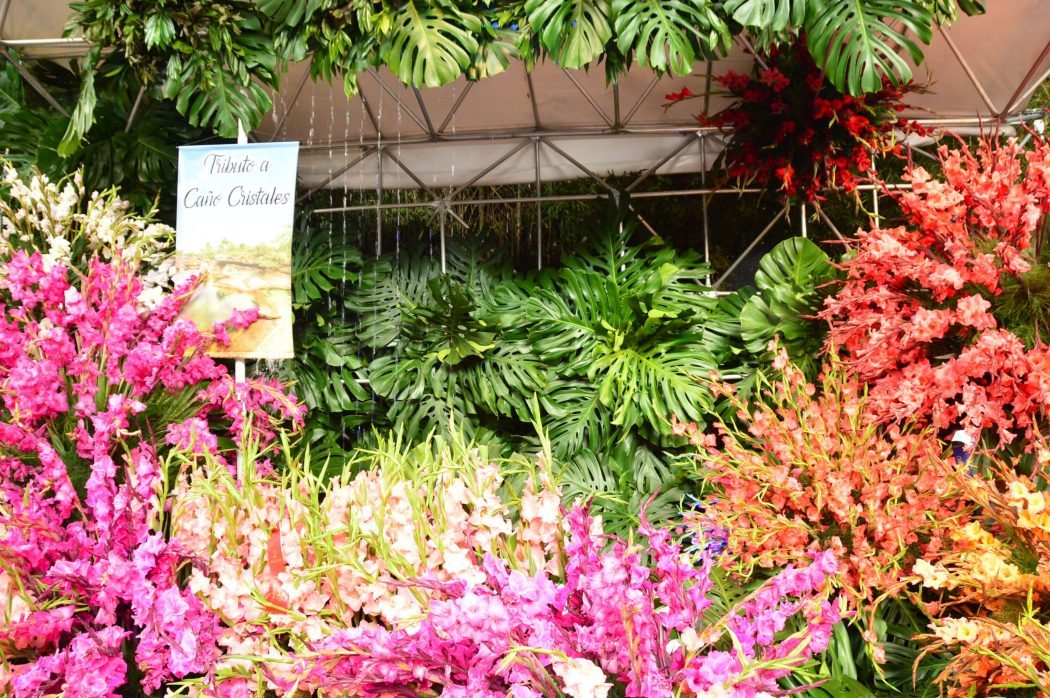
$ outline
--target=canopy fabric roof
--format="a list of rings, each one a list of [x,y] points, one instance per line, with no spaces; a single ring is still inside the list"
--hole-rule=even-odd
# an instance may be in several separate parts
[[[739,45],[728,57],[709,66],[699,63],[689,78],[656,78],[650,71],[636,68],[610,87],[601,69],[569,72],[547,62],[527,73],[522,64],[512,64],[505,73],[473,84],[461,79],[442,88],[418,90],[404,87],[385,68],[359,77],[360,95],[348,99],[339,83],[312,82],[306,63],[291,66],[274,101],[276,107],[252,135],[259,140],[295,140],[301,142],[300,179],[304,186],[357,189],[434,188],[533,182],[644,171],[661,173],[698,172],[711,164],[722,147],[719,133],[699,128],[693,114],[703,107],[699,99],[663,109],[664,95],[688,87],[697,94],[705,93],[708,74],[749,71],[752,59]],[[982,16],[962,17],[947,30],[936,33],[915,76],[928,91],[909,95],[909,118],[964,131],[1017,117],[1040,82],[1050,74],[1050,3],[1046,0],[994,0]],[[62,0],[0,0],[0,45],[18,49],[28,58],[61,58],[83,53],[85,45],[77,40],[59,39],[69,12]],[[714,114],[727,104],[724,98],[712,92],[706,111]]]

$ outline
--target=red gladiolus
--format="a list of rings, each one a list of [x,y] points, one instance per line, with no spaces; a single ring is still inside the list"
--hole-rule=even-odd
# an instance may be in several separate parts
[[[687,87],[683,87],[682,91],[669,93],[665,95],[665,99],[669,102],[676,102],[694,96],[690,89]]]
[[[823,316],[831,322],[829,344],[842,350],[861,379],[869,383],[872,409],[883,422],[924,416],[940,429],[994,430],[1000,440],[1008,443],[1021,433],[1029,435],[1050,409],[1050,349],[1036,336],[1026,343],[1001,323],[992,304],[1011,288],[1026,290],[1047,272],[1033,253],[1033,241],[1050,209],[1050,144],[1038,138],[1028,153],[1013,139],[1003,145],[987,139],[976,149],[940,150],[944,181],[936,180],[921,167],[911,167],[905,175],[913,189],[897,196],[908,226],[861,231],[844,266],[848,278],[837,294],[827,299]]]
[[[703,123],[735,130],[726,152],[726,174],[746,185],[775,188],[790,196],[813,201],[823,189],[837,188],[854,192],[859,180],[866,175],[875,156],[896,151],[893,134],[904,89],[888,87],[876,93],[858,97],[842,94],[827,81],[800,40],[795,46],[772,49],[764,59],[765,68],[757,69],[752,77],[731,72],[714,80],[737,99],[732,105],[715,116],[705,119]],[[678,101],[680,92],[667,95],[669,102]]]

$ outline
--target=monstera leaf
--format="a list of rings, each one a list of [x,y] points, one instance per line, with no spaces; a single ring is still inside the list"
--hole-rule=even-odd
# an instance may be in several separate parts
[[[585,379],[568,379],[559,377],[552,380],[548,390],[538,396],[546,428],[555,454],[559,458],[568,458],[585,450],[602,453],[612,441],[613,429],[610,409],[601,402],[596,385]]]
[[[548,369],[531,349],[524,330],[513,323],[505,324],[503,316],[486,301],[498,295],[495,291],[511,274],[498,259],[483,259],[477,252],[449,244],[446,253],[446,269],[443,274],[440,263],[423,252],[386,256],[362,271],[360,283],[348,289],[347,302],[358,347],[375,355],[365,370],[372,389],[384,402],[388,421],[405,425],[405,433],[412,438],[453,417],[472,434],[482,421],[508,418],[528,422],[531,418],[528,401],[547,387]]]
[[[602,56],[607,42],[612,38],[613,29],[609,19],[610,7],[607,0],[526,0],[525,7],[529,22],[538,34],[542,45],[558,65],[568,69],[579,69]]]
[[[337,365],[318,362],[311,356],[306,360],[298,364],[294,373],[290,378],[289,383],[298,396],[313,410],[320,410],[330,413],[356,413],[358,417],[357,422],[362,424],[367,418],[370,394],[362,384],[357,371],[363,367],[360,358],[352,356],[345,361]]]
[[[227,138],[237,138],[239,123],[246,131],[256,127],[262,117],[272,106],[268,92],[258,83],[249,81],[247,72],[239,74],[212,60],[204,53],[194,53],[185,57],[174,55],[168,65],[167,79],[164,84],[164,96],[175,101],[177,110],[185,116],[191,125],[212,128],[220,135]]]
[[[728,27],[709,2],[689,2],[682,0],[615,0],[612,4],[617,48],[624,54],[633,53],[637,63],[660,73],[672,73],[678,75],[689,75],[698,57],[713,57],[718,49],[728,51],[731,39]]]
[[[294,27],[310,21],[314,14],[326,5],[326,0],[258,0],[256,4],[260,12],[275,21],[290,27]]]
[[[702,332],[705,346],[715,359],[723,371],[732,371],[747,359],[748,350],[744,347],[740,326],[740,314],[750,298],[758,292],[753,286],[745,286],[729,294],[719,298],[707,318]]]
[[[424,435],[437,424],[446,423],[451,417],[472,433],[480,418],[510,417],[527,422],[531,416],[529,400],[546,389],[548,371],[546,367],[522,345],[506,341],[485,358],[454,366],[444,364],[433,357],[411,357],[386,354],[373,360],[368,369],[371,388],[380,396],[386,399],[389,406],[386,416],[390,423],[402,425],[406,434],[413,438]]]
[[[387,66],[407,85],[433,87],[438,87],[454,81],[469,68],[478,49],[477,33],[481,31],[481,23],[477,16],[460,12],[451,4],[423,4],[415,0],[410,0],[399,8],[394,18],[391,32],[382,49],[382,57]]]
[[[781,242],[760,260],[755,280],[758,291],[747,299],[740,311],[740,335],[747,349],[757,355],[764,353],[769,342],[776,337],[796,361],[813,363],[822,345],[825,332],[824,323],[814,318],[820,309],[824,293],[820,288],[835,278],[835,269],[824,252],[811,240],[796,237]]]
[[[753,36],[760,47],[766,48],[779,41],[789,41],[798,33],[805,33],[810,52],[837,88],[855,95],[881,90],[884,77],[899,85],[911,79],[911,64],[920,64],[923,56],[920,44],[929,44],[934,25],[955,20],[959,9],[970,15],[985,11],[982,0],[813,0],[725,0],[723,10]]]
[[[445,276],[430,278],[428,285],[431,301],[423,306],[409,306],[405,311],[405,333],[410,342],[425,345],[427,355],[446,365],[455,366],[468,357],[482,357],[494,347],[498,329],[479,317],[478,306],[467,288]]]
[[[547,423],[555,448],[565,454],[585,445],[594,449],[607,432],[604,422],[624,430],[639,429],[647,436],[661,442],[669,437],[672,416],[701,422],[712,403],[704,381],[718,367],[703,341],[702,326],[708,310],[715,304],[698,282],[709,272],[693,255],[678,255],[671,249],[658,244],[629,245],[630,228],[614,228],[594,239],[591,250],[567,261],[562,270],[540,277],[534,287],[523,288],[520,306],[534,352],[555,369],[559,381],[545,398],[550,405],[567,404],[569,408],[553,412]]]
[[[677,459],[670,459],[652,449],[650,445],[628,432],[619,435],[613,448],[602,453],[586,450],[580,451],[565,461],[558,473],[563,495],[567,499],[577,501],[589,501],[592,513],[601,515],[606,532],[623,534],[637,525],[643,508],[648,521],[658,524],[681,516],[681,505],[685,488],[689,487],[684,468],[680,467]]]
[[[480,42],[471,67],[468,71],[468,78],[472,80],[479,80],[495,76],[506,70],[512,59],[520,58],[521,54],[518,44],[519,32],[500,26],[490,27],[490,36]],[[498,25],[498,21],[493,22]]]
[[[920,64],[924,56],[918,44],[908,34],[914,35],[924,44],[929,44],[935,19],[925,0],[826,0],[810,14],[806,27],[808,48],[815,60],[825,71],[831,83],[839,89],[855,95],[881,90],[884,77],[898,84],[911,80],[912,74],[908,59],[914,64]]]
[[[296,307],[302,308],[323,300],[327,300],[338,287],[349,282],[357,281],[362,262],[359,250],[353,245],[334,243],[330,234],[312,235],[305,233],[296,234],[293,249],[292,287],[293,291],[293,302]]]
[[[826,253],[816,244],[807,238],[795,237],[782,241],[761,259],[755,277],[755,285],[761,291],[782,295],[785,300],[794,298],[798,291],[808,292],[834,278],[835,271]]]
[[[440,268],[423,255],[404,255],[395,260],[393,255],[386,255],[375,261],[362,267],[358,283],[347,288],[344,301],[347,312],[351,317],[355,334],[361,348],[373,352],[395,348],[401,336],[402,307],[404,303],[416,305],[428,302],[427,287],[430,279],[440,274]]]
[[[725,0],[724,9],[738,24],[762,36],[775,36],[790,29],[796,29],[803,26],[808,12],[818,4],[814,0]]]

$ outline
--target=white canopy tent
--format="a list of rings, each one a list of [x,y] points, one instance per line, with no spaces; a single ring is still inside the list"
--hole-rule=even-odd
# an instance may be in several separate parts
[[[606,85],[603,69],[569,72],[547,62],[529,74],[521,64],[512,64],[505,73],[473,84],[463,79],[442,88],[418,90],[404,87],[385,69],[360,76],[360,95],[348,99],[340,84],[313,83],[306,64],[291,66],[274,101],[274,110],[252,135],[257,140],[298,140],[303,146],[299,175],[303,186],[359,189],[438,188],[546,181],[652,170],[659,174],[700,171],[717,157],[721,142],[708,130],[699,128],[693,114],[703,106],[698,99],[664,110],[663,95],[687,87],[701,95],[708,87],[707,75],[748,71],[752,58],[739,46],[728,57],[711,65],[699,64],[689,78],[657,78],[648,70],[634,69],[614,85]],[[1038,84],[1050,73],[1050,2],[1046,0],[991,0],[987,15],[963,18],[936,35],[915,75],[928,91],[907,97],[914,109],[904,115],[931,125],[966,131],[1017,118]],[[26,58],[69,58],[87,49],[80,40],[59,38],[70,13],[64,0],[0,0],[0,46],[19,49]],[[725,98],[712,93],[706,111],[713,114],[726,105]]]
[[[342,206],[314,210],[315,214],[428,206],[438,213],[443,251],[447,216],[463,222],[456,209],[492,203],[535,203],[539,213],[543,201],[620,196],[606,180],[611,175],[638,173],[626,189],[633,197],[700,196],[741,191],[709,187],[634,191],[650,175],[705,172],[722,150],[724,134],[698,125],[695,112],[717,113],[728,101],[710,89],[709,76],[750,70],[753,58],[739,44],[729,56],[712,64],[697,64],[692,77],[660,77],[637,67],[613,85],[606,84],[602,66],[586,71],[568,71],[548,62],[528,73],[522,64],[513,64],[502,74],[474,83],[461,79],[440,89],[407,89],[384,68],[359,76],[360,94],[348,99],[340,83],[313,82],[306,63],[290,66],[274,99],[274,109],[251,135],[256,141],[291,140],[302,143],[298,178],[307,195],[324,188],[375,193],[371,201],[351,202],[344,193]],[[930,126],[964,133],[1011,125],[1036,116],[1022,113],[1035,88],[1050,75],[1050,0],[990,0],[987,15],[961,18],[949,28],[937,32],[914,76],[926,90],[907,95],[912,109],[903,115]],[[65,0],[0,0],[0,55],[16,47],[27,63],[41,58],[66,59],[82,55],[88,47],[81,39],[60,37],[70,14]],[[589,177],[597,194],[543,195],[542,182]],[[489,199],[463,194],[473,187],[530,183],[531,194]],[[720,286],[784,216],[783,210],[748,246],[714,286]],[[427,193],[423,201],[383,203],[384,190],[421,189]],[[708,97],[664,109],[664,95],[685,88]],[[542,215],[537,215],[537,261],[542,266]],[[835,234],[840,234],[818,207],[816,212]],[[381,218],[377,220],[377,250],[382,246]],[[705,206],[703,220],[705,252],[708,232]]]

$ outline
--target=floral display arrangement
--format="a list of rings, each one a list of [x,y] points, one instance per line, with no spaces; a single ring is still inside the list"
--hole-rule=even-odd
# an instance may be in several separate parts
[[[721,501],[698,516],[717,529],[731,532],[721,563],[741,575],[752,576],[756,568],[775,569],[826,548],[835,552],[843,566],[837,581],[852,608],[871,606],[883,591],[894,586],[920,555],[942,551],[947,531],[970,522],[971,511],[957,484],[944,474],[952,465],[944,462],[939,444],[929,431],[906,427],[877,428],[870,420],[869,399],[862,385],[833,358],[827,363],[817,385],[810,384],[781,350],[773,365],[782,371],[766,389],[767,400],[748,404],[730,393],[743,424],[718,424],[715,434],[699,435],[686,426],[701,449],[700,460]]]
[[[137,258],[124,259],[114,228],[125,227],[130,250],[150,228],[115,204],[101,220],[84,213],[73,180],[64,189],[39,179],[25,186],[12,174],[14,200],[8,207],[21,229],[49,238],[47,249],[63,249],[56,239],[80,240],[79,254],[59,259],[17,248],[28,240],[10,233],[2,280],[4,350],[0,363],[4,408],[0,440],[0,579],[5,599],[0,620],[0,687],[11,696],[116,696],[129,690],[228,696],[309,691],[372,695],[411,693],[472,696],[602,696],[614,688],[632,697],[690,693],[749,696],[776,689],[778,679],[804,667],[824,649],[844,610],[828,581],[839,569],[835,554],[821,551],[734,599],[716,593],[712,556],[685,554],[675,532],[642,524],[635,541],[606,536],[584,505],[564,506],[547,462],[514,474],[467,446],[409,450],[395,443],[355,474],[324,481],[300,465],[287,444],[303,414],[293,395],[261,379],[238,384],[201,350],[225,329],[203,334],[177,315],[193,280],[147,303]],[[28,221],[39,196],[67,196],[70,205],[53,212],[45,205]],[[231,317],[234,324],[251,323],[251,313]]]
[[[555,441],[538,429],[533,451],[507,454],[448,425],[419,443],[395,429],[337,464],[316,460],[302,432],[305,410],[289,387],[261,377],[238,383],[204,349],[257,317],[241,311],[203,333],[178,315],[197,280],[173,284],[167,269],[168,229],[130,211],[115,193],[88,195],[76,176],[57,183],[6,172],[0,207],[0,692],[20,698],[150,695],[238,698],[253,696],[418,696],[542,698],[739,698],[868,696],[883,691],[1017,697],[1050,692],[1050,456],[1045,294],[1050,257],[1044,239],[1050,207],[1050,144],[1035,136],[1028,143],[995,137],[940,150],[940,172],[908,167],[909,190],[897,194],[901,220],[860,231],[836,265],[819,317],[827,326],[826,342],[809,375],[776,343],[746,394],[714,373],[703,386],[728,406],[702,427],[670,412],[660,426],[693,449],[681,480],[697,486],[658,521],[649,517],[657,497],[639,503],[635,519],[603,522],[597,505],[566,487]],[[634,299],[652,322],[669,313],[658,294],[677,269],[668,262]],[[945,439],[955,430],[971,435],[970,451],[951,452]],[[612,253],[610,275],[645,262]]]
[[[726,549],[716,562],[736,580],[754,579],[821,549],[836,553],[841,571],[833,580],[854,616],[848,622],[869,665],[858,669],[854,643],[837,644],[836,661],[851,671],[868,671],[870,680],[914,691],[920,678],[950,696],[1032,695],[1050,690],[1050,569],[1047,565],[1048,481],[1046,346],[1039,295],[1047,268],[1043,238],[1047,221],[1048,144],[1041,138],[1025,149],[1017,139],[987,139],[940,150],[940,176],[913,165],[905,174],[914,187],[898,195],[903,225],[860,231],[839,264],[845,278],[826,299],[822,315],[830,326],[819,379],[811,383],[773,342],[774,369],[757,400],[740,398],[729,384],[720,388],[735,410],[706,433],[688,422],[674,426],[697,447],[696,468],[709,485],[709,497],[684,516],[695,528],[723,532]],[[970,452],[949,450],[946,439],[958,430],[970,436]]]
[[[898,197],[907,224],[859,232],[852,258],[846,263],[847,281],[827,303],[824,314],[830,323],[830,341],[841,350],[860,380],[869,386],[873,410],[889,421],[918,415],[939,429],[967,429],[976,436],[989,429],[1004,443],[1022,435],[1031,437],[1050,401],[1050,355],[1045,344],[1044,297],[1041,293],[1047,273],[1045,223],[1050,207],[1050,150],[1044,140],[1026,151],[1013,139],[1003,142],[984,140],[974,149],[962,143],[956,150],[940,149],[943,179],[935,179],[922,167],[911,167],[905,176],[913,187]]]
[[[853,96],[836,88],[816,64],[802,39],[792,44],[773,47],[761,55],[752,75],[731,72],[712,78],[733,100],[732,104],[715,115],[697,117],[702,124],[732,129],[723,155],[725,176],[743,186],[780,191],[787,197],[806,201],[822,197],[821,192],[836,189],[853,193],[860,179],[869,177],[876,157],[900,151],[893,130],[902,125],[898,114],[904,107],[901,100],[911,87],[886,83],[881,90]],[[698,96],[686,88],[666,96],[669,105]]]
[[[952,655],[939,678],[951,687],[950,696],[989,695],[1019,684],[1037,688],[1043,695],[1050,691],[1050,514],[1050,494],[1040,489],[1046,481],[1050,464],[1050,444],[1041,436],[1034,442],[1035,466],[1030,475],[1021,474],[1023,465],[1015,460],[993,459],[987,464],[986,477],[958,477],[972,502],[979,505],[986,518],[951,531],[951,553],[916,561],[910,581],[920,587],[927,608],[934,619],[926,638],[931,652],[943,651]]]
[[[171,453],[203,441],[213,442],[220,463],[233,468],[235,444],[250,433],[254,441],[272,439],[276,421],[302,421],[301,408],[280,387],[258,379],[239,385],[201,349],[213,340],[176,315],[193,282],[159,296],[140,279],[139,266],[152,260],[156,230],[148,221],[130,216],[116,197],[93,197],[81,208],[75,179],[60,188],[39,177],[26,185],[8,172],[14,204],[5,207],[3,259],[0,382],[3,396],[0,473],[0,586],[4,591],[0,647],[3,690],[18,695],[111,695],[128,680],[125,654],[132,659],[144,691],[154,691],[168,680],[207,670],[215,658],[213,636],[219,631],[214,615],[179,580],[181,565],[191,559],[188,549],[164,535],[162,502],[158,497],[167,480]],[[51,257],[26,250],[45,238]],[[248,312],[230,322],[247,324],[255,318]]]
[[[509,488],[496,464],[465,442],[441,442],[405,453],[398,442],[384,444],[359,474],[321,483],[290,462],[281,479],[247,477],[239,493],[255,506],[242,508],[230,491],[238,486],[225,469],[204,466],[210,475],[188,473],[172,495],[173,537],[196,550],[210,551],[208,567],[193,569],[188,585],[223,618],[226,628],[217,640],[226,657],[216,664],[213,690],[203,681],[198,690],[238,696],[261,686],[285,696],[300,691],[344,691],[352,695],[381,695],[385,687],[419,695],[474,696],[602,696],[615,686],[630,696],[670,696],[677,690],[748,695],[776,688],[776,680],[824,649],[841,609],[825,582],[838,568],[834,555],[819,552],[796,568],[787,569],[711,621],[714,601],[711,558],[687,558],[668,530],[642,525],[637,543],[603,535],[601,523],[579,506],[563,509],[559,490],[541,464],[529,469],[520,488]],[[804,621],[798,630],[780,633],[795,615]],[[730,635],[740,652],[721,649]]]

